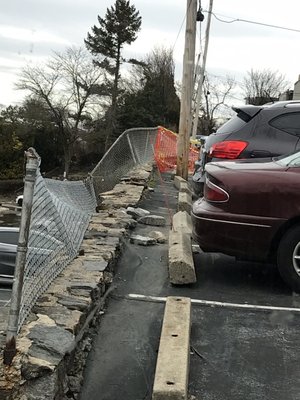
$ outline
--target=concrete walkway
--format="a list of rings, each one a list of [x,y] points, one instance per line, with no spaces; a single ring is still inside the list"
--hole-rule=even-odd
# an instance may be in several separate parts
[[[245,290],[245,282],[237,278],[244,275],[240,264],[229,258],[229,266],[225,268],[221,277],[222,258],[209,255],[196,255],[198,283],[187,287],[174,287],[169,284],[167,271],[168,249],[167,244],[145,247],[132,244],[127,240],[115,272],[114,284],[116,288],[109,299],[107,309],[102,319],[87,362],[80,400],[150,400],[151,396],[164,309],[164,303],[132,300],[127,299],[130,293],[155,296],[186,296],[196,299],[203,299],[244,303],[249,301],[255,304],[270,304],[286,306],[293,304],[293,296],[278,279],[276,274],[270,266],[266,266],[267,274],[259,272],[258,265],[247,263],[245,273],[246,278],[253,267],[252,288]],[[280,400],[300,400],[300,376],[298,339],[300,326],[300,314],[285,313],[285,314],[192,305],[192,318],[189,395],[191,399],[204,400],[261,400],[265,399]],[[163,184],[156,178],[155,191],[149,194],[139,205],[155,214],[169,218],[169,211],[165,200],[172,212],[176,212],[177,194],[169,175],[165,175]],[[264,295],[261,279],[272,275],[277,284],[275,292],[268,298],[268,285]],[[138,224],[133,233],[143,235],[154,228]],[[154,230],[160,230],[167,235],[170,227],[166,226]]]

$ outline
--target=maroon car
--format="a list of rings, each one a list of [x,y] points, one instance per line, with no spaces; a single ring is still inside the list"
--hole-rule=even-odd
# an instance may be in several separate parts
[[[269,262],[276,262],[283,279],[296,291],[300,291],[300,151],[291,155],[274,159],[270,162],[261,163],[254,163],[247,160],[219,162],[213,162],[206,165],[206,181],[204,187],[204,197],[196,201],[193,205],[192,215],[194,239],[198,242],[202,250],[206,252],[218,252],[234,256],[239,259]]]

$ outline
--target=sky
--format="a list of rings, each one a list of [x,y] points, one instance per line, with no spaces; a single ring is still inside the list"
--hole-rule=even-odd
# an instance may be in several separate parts
[[[229,101],[233,104],[242,102],[243,97],[240,87],[244,77],[251,68],[257,70],[268,69],[284,74],[292,89],[300,73],[300,53],[299,49],[300,39],[300,0],[285,0],[284,2],[276,0],[254,0],[250,1],[234,0],[214,0],[210,34],[206,68],[208,72],[223,81],[228,74],[236,79],[237,86]],[[21,69],[27,64],[43,63],[56,51],[63,52],[68,46],[84,46],[84,40],[93,25],[98,24],[97,15],[104,17],[107,8],[114,4],[115,0],[3,0],[1,5],[0,24],[0,104],[7,106],[20,103],[24,97],[24,92],[15,89],[14,85],[18,80]],[[183,53],[184,49],[185,20],[187,0],[131,0],[142,16],[142,27],[137,40],[129,46],[124,46],[125,57],[142,58],[156,46],[167,46],[173,49],[176,68],[175,74],[176,80],[181,81]],[[202,9],[206,19],[197,25],[197,52],[203,50],[209,0],[202,0]],[[229,22],[235,19],[241,19],[299,30],[296,32],[243,22]]]

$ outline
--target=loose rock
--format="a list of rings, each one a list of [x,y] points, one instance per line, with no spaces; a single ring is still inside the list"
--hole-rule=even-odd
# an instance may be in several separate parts
[[[156,239],[157,243],[161,243],[159,244],[165,243],[167,239],[165,235],[162,232],[158,231],[152,231],[148,233],[149,237]]]
[[[146,225],[157,226],[164,226],[166,225],[166,221],[164,217],[155,215],[148,215],[138,219],[138,222]]]
[[[147,210],[145,210],[141,208],[128,207],[126,211],[127,213],[128,214],[132,216],[137,219],[138,218],[140,218],[148,215],[151,213]]]
[[[83,267],[87,269],[85,270],[92,271],[104,271],[106,268],[108,264],[108,262],[103,259],[98,259],[100,260],[91,261],[93,260],[85,260],[83,263]]]
[[[130,239],[130,242],[133,243],[140,245],[145,246],[155,245],[157,243],[156,239],[149,237],[138,235],[132,235]]]

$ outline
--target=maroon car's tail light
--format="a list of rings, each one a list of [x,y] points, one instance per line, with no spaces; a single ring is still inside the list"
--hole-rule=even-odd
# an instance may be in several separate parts
[[[248,142],[242,141],[221,141],[223,142],[216,143],[211,146],[209,153],[210,157],[215,158],[234,159],[238,158],[242,151],[248,146]]]
[[[206,179],[206,182],[204,186],[204,199],[210,202],[227,202],[229,198],[229,196],[227,192],[223,189],[217,185],[213,183],[208,179]]]

